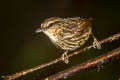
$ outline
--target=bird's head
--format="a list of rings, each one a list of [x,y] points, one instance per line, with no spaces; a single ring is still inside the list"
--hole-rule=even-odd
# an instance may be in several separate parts
[[[50,29],[50,28],[54,27],[54,25],[56,22],[61,20],[63,18],[55,17],[51,17],[53,18],[49,18],[45,20],[44,21],[41,25],[40,28],[39,27],[36,31],[36,33],[43,32]]]

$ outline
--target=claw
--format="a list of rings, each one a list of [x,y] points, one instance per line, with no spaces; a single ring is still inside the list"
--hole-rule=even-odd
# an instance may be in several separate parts
[[[69,62],[67,53],[69,52],[67,51],[63,53],[61,57],[62,58],[62,62],[63,60],[67,65]]]
[[[93,45],[94,48],[101,49],[101,45],[92,33],[91,34],[94,40]]]

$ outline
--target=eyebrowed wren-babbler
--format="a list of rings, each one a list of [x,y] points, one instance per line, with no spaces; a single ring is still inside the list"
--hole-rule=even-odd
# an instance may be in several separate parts
[[[84,19],[80,17],[64,18],[56,17],[52,17],[47,19],[46,19],[36,31],[37,33],[42,32],[44,32],[50,39],[53,44],[57,47],[64,50],[65,51],[62,55],[61,57],[64,62],[67,63],[69,62],[67,54],[70,51],[72,51],[77,49],[83,45],[85,44],[85,43],[88,39],[91,34],[94,40],[93,45],[96,49],[96,46],[99,50],[101,47],[101,46],[97,40],[92,33],[92,29],[91,22],[93,18]]]

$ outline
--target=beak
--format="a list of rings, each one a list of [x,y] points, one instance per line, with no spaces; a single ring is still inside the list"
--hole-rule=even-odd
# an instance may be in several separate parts
[[[42,32],[43,30],[39,28],[38,29],[37,28],[35,32],[38,33]]]

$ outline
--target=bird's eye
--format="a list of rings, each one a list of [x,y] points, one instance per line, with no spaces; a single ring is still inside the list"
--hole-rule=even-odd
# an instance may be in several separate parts
[[[53,25],[53,23],[51,23],[50,22],[49,27],[52,27]]]

